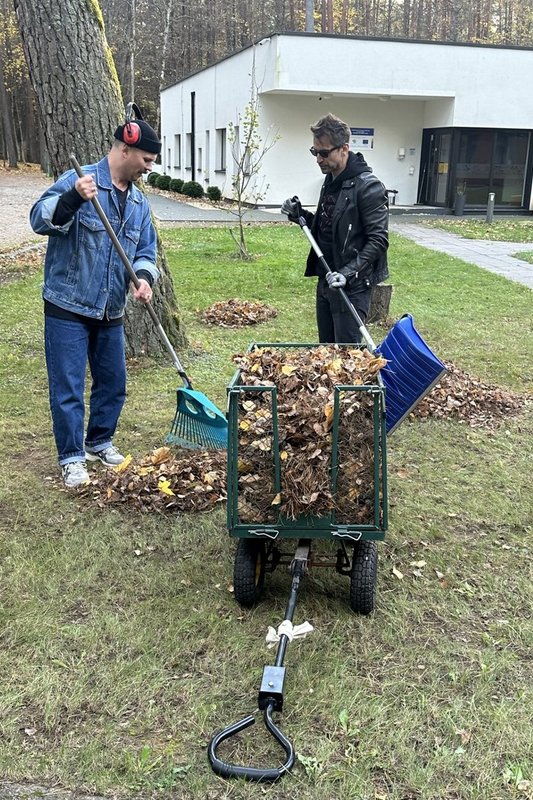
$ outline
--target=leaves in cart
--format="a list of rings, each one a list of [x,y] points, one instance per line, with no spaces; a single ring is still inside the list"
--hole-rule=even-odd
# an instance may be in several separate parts
[[[242,522],[276,523],[279,514],[293,521],[302,515],[322,517],[335,509],[337,522],[365,524],[372,521],[374,514],[374,394],[366,391],[342,391],[339,396],[339,466],[336,490],[332,493],[331,478],[335,386],[377,386],[377,374],[386,361],[363,348],[322,345],[314,347],[259,347],[234,358],[240,369],[240,384],[246,387],[277,387],[277,415],[273,420],[272,391],[241,391],[238,430],[239,517]],[[279,456],[281,463],[281,492],[276,492],[274,485],[273,454],[275,424],[278,430]]]
[[[202,311],[198,312],[201,319],[207,324],[221,327],[232,328],[237,328],[254,325],[264,322],[277,316],[277,310],[266,304],[254,301],[249,301],[233,298],[228,300],[216,302],[206,309]]]

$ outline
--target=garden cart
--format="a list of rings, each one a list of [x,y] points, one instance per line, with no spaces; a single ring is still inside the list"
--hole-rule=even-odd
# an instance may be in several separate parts
[[[230,535],[237,539],[234,573],[234,591],[237,602],[246,607],[259,602],[267,575],[283,564],[288,566],[292,575],[292,583],[284,620],[277,630],[277,655],[274,665],[265,666],[258,698],[258,709],[263,712],[266,728],[285,752],[285,761],[281,766],[265,768],[233,764],[224,760],[217,754],[220,744],[256,722],[252,714],[218,732],[209,743],[208,756],[214,771],[224,777],[242,777],[254,781],[274,782],[293,767],[295,755],[293,746],[272,720],[272,713],[282,711],[285,674],[284,659],[287,646],[296,633],[292,623],[300,581],[308,570],[315,567],[334,567],[339,574],[350,576],[349,600],[353,612],[368,615],[374,607],[377,572],[377,542],[384,539],[387,528],[387,495],[385,387],[378,371],[373,383],[366,385],[335,385],[332,411],[329,479],[331,495],[339,501],[324,515],[301,515],[294,519],[284,516],[273,503],[264,520],[250,519],[250,511],[242,498],[246,477],[242,467],[244,457],[240,436],[243,426],[244,409],[259,398],[268,402],[271,447],[264,457],[270,474],[262,476],[265,489],[269,488],[276,497],[282,493],[285,464],[280,432],[278,391],[275,385],[245,385],[239,368],[228,388],[228,483],[227,523]],[[340,509],[340,494],[346,487],[342,469],[346,461],[344,429],[349,423],[343,412],[347,398],[364,407],[368,428],[368,484],[355,506],[357,520],[351,522]],[[317,348],[317,344],[252,344],[250,348]],[[334,544],[333,555],[316,557],[314,551],[319,539]]]

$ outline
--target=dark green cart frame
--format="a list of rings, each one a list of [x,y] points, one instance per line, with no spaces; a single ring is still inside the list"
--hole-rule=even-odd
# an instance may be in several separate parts
[[[272,406],[272,464],[274,494],[281,491],[283,464],[280,454],[277,412],[277,388],[272,386],[251,386],[242,384],[241,370],[237,370],[228,388],[228,416],[227,525],[230,535],[240,540],[237,549],[234,575],[235,597],[240,604],[248,606],[258,601],[263,589],[265,572],[272,571],[281,563],[291,563],[279,547],[280,541],[295,539],[308,542],[318,539],[332,540],[339,544],[335,560],[328,562],[322,558],[316,562],[310,559],[310,566],[334,566],[339,573],[351,576],[351,607],[357,613],[368,613],[373,610],[377,572],[377,541],[383,540],[388,526],[385,389],[379,373],[375,383],[367,385],[339,385],[335,387],[332,431],[330,485],[334,497],[339,476],[339,427],[341,393],[364,393],[371,398],[373,425],[373,518],[366,524],[337,523],[335,510],[324,516],[303,516],[293,521],[280,514],[274,523],[245,523],[239,519],[239,407],[242,394],[270,393]],[[317,348],[318,344],[274,343],[252,343],[248,349],[268,347],[277,348]],[[353,548],[353,554],[349,555],[347,547]]]

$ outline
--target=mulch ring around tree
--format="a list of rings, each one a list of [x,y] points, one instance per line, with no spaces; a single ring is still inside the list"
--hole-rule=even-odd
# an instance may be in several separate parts
[[[40,243],[27,245],[21,247],[0,252],[0,285],[6,284],[14,280],[17,280],[27,275],[36,273],[43,268],[46,245]]]
[[[241,300],[237,298],[233,298],[225,301],[216,302],[206,309],[197,312],[201,319],[207,324],[221,327],[232,328],[236,328],[254,325],[276,317],[277,315],[277,310],[261,302]]]
[[[162,447],[138,459],[128,458],[119,468],[94,472],[90,483],[77,491],[80,495],[102,507],[112,506],[129,510],[135,509],[151,513],[198,513],[210,510],[226,502],[226,451],[191,451]],[[292,456],[295,466],[303,456],[301,473],[296,469],[297,491],[262,501],[260,497],[268,494],[262,489],[271,482],[271,450],[263,435],[254,438],[246,424],[241,431],[246,441],[257,442],[259,446],[250,448],[255,460],[240,459],[239,475],[246,478],[241,489],[257,486],[262,490],[256,493],[243,494],[244,514],[274,516],[282,508],[291,515],[299,511],[302,496],[311,501],[317,511],[327,513],[333,503],[328,486],[328,439],[329,399],[323,394],[310,392],[304,403],[315,408],[317,430],[302,428],[298,397],[295,409],[287,408],[293,416],[285,430],[293,430]],[[410,416],[411,425],[432,419],[451,419],[473,427],[494,430],[507,418],[518,415],[528,400],[528,395],[519,395],[473,378],[449,362],[448,372]],[[357,512],[364,515],[369,499],[365,476],[369,469],[368,425],[358,441],[348,443],[348,454],[354,469],[363,470],[358,484],[347,483],[354,495],[349,501],[357,504]],[[352,411],[353,418],[360,421],[369,414],[364,405]],[[302,376],[294,376],[294,371],[286,369],[293,382],[302,383]],[[242,410],[253,415],[259,410],[250,406]],[[267,454],[263,464],[260,454]],[[282,452],[289,452],[285,444]]]

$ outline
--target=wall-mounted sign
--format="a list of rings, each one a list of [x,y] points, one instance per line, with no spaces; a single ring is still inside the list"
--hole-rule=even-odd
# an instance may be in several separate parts
[[[374,139],[374,128],[350,128],[350,151],[357,152],[363,150],[369,150],[373,149]]]

